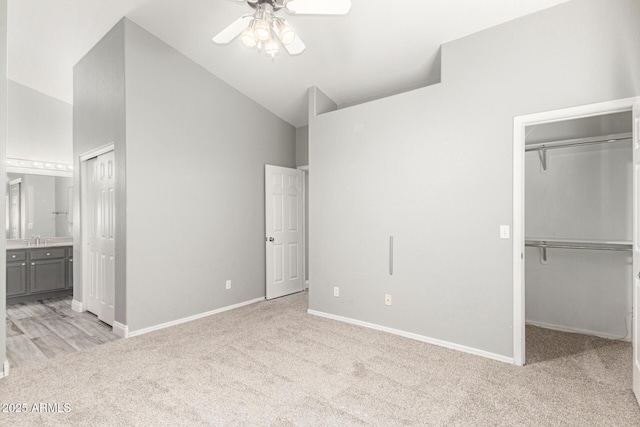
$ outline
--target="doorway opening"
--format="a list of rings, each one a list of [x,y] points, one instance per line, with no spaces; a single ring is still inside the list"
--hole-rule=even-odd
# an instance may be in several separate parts
[[[4,368],[5,376],[9,371],[9,367],[23,367],[75,352],[118,339],[111,329],[100,322],[91,313],[80,313],[73,306],[74,287],[73,282],[73,175],[71,165],[58,164],[48,168],[46,162],[19,160],[10,160],[7,169],[7,180],[9,187],[7,202],[7,264],[6,269],[7,291],[6,305],[7,321],[7,364]]]
[[[113,328],[115,313],[115,192],[115,177],[116,173],[113,143],[84,154],[80,157],[80,190],[81,236],[82,260],[81,268],[82,286],[82,302],[78,304],[80,311],[88,311],[96,315],[98,319]]]
[[[514,240],[513,244],[514,278],[514,364],[522,366],[526,363],[527,327],[534,332],[553,329],[587,336],[598,336],[632,342],[634,391],[640,391],[640,362],[637,355],[638,329],[638,275],[640,268],[640,247],[638,239],[638,183],[640,167],[640,97],[620,100],[518,117],[514,118]]]

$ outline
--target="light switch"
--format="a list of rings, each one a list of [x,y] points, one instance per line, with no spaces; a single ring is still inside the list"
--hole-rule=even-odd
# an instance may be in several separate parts
[[[507,225],[501,225],[500,228],[500,238],[503,239],[509,239],[510,237],[510,227]]]

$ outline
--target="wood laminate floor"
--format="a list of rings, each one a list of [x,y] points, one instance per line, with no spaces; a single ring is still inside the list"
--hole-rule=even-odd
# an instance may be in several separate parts
[[[66,297],[7,305],[7,357],[11,367],[21,367],[66,354],[75,352],[118,339],[112,331],[111,327],[97,319],[97,317],[88,312],[78,313],[73,311],[71,307],[71,297]]]

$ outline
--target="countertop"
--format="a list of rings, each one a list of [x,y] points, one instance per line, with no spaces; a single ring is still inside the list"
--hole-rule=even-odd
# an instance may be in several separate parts
[[[7,251],[13,250],[34,249],[50,248],[59,247],[66,247],[73,246],[73,242],[52,242],[47,244],[33,245],[22,244],[16,245],[10,245],[12,246],[7,245]]]

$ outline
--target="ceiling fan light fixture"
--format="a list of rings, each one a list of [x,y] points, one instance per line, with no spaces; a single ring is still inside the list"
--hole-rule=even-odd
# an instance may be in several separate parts
[[[271,28],[270,23],[272,19],[271,15],[268,11],[262,10],[255,15],[257,16],[255,20],[256,21],[254,29],[256,35],[260,40],[265,41],[269,40],[271,37]]]
[[[274,23],[278,36],[284,45],[288,45],[294,41],[296,37],[296,35],[293,29],[287,22],[282,19],[277,19]]]
[[[254,31],[255,25],[255,20],[252,20],[248,27],[242,32],[241,39],[244,45],[251,48],[256,46],[258,43],[258,38]]]
[[[270,55],[268,56],[274,57],[278,54],[280,49],[277,41],[273,38],[272,38],[265,42],[264,49],[265,54]]]

